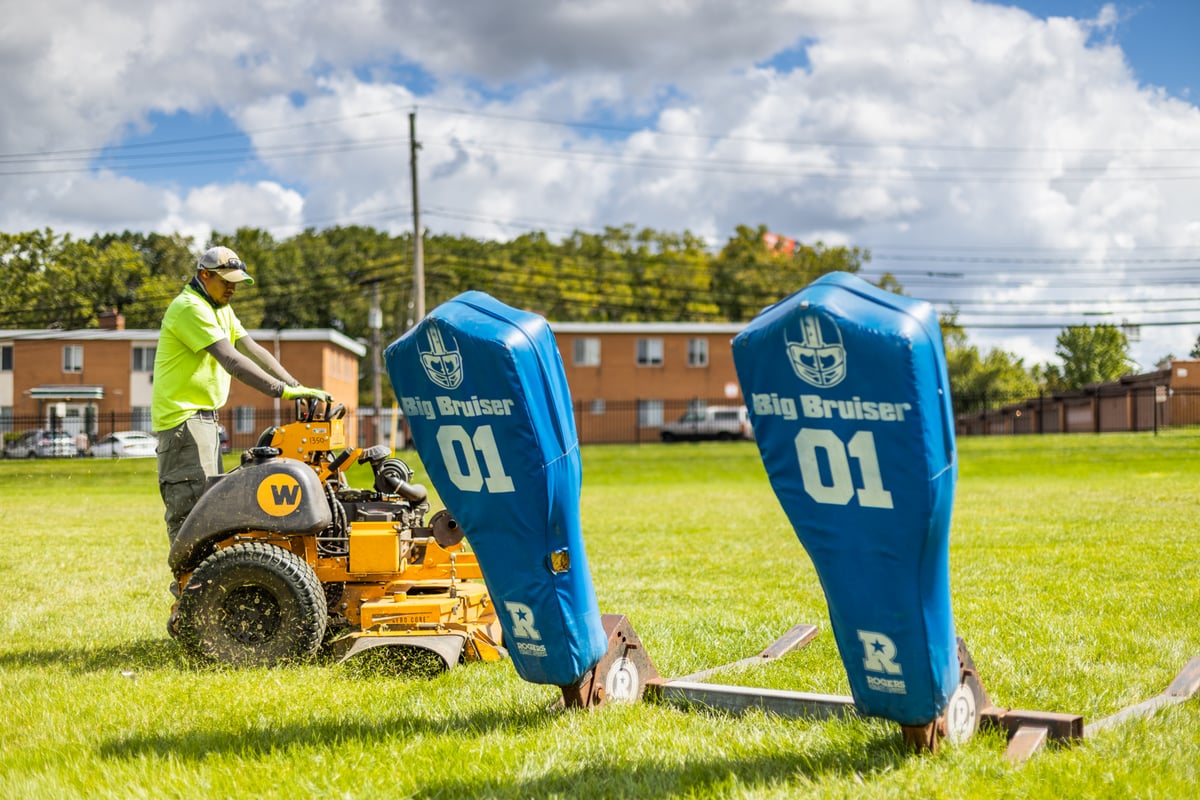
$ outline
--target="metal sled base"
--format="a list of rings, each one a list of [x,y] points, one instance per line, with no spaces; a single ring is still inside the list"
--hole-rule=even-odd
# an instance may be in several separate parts
[[[1008,734],[1007,758],[1015,765],[1025,761],[1051,740],[1066,743],[1078,741],[1097,730],[1115,725],[1129,718],[1148,715],[1164,705],[1182,702],[1200,692],[1200,656],[1192,659],[1163,694],[1086,726],[1081,715],[995,707],[983,686],[974,663],[962,639],[958,641],[962,679],[943,716],[925,726],[901,726],[906,744],[918,750],[936,750],[942,741],[959,742],[969,739],[978,728],[1001,728]],[[718,671],[760,664],[810,643],[818,631],[815,625],[797,625],[756,656],[664,682],[654,688],[657,698],[681,706],[701,706],[738,714],[756,708],[787,718],[826,719],[857,714],[852,697],[704,683],[702,679]]]

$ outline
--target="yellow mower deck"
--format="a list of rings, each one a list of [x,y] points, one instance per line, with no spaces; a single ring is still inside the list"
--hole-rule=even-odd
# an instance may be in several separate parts
[[[416,647],[436,653],[448,668],[463,660],[495,661],[504,658],[500,626],[475,555],[465,548],[461,530],[447,511],[438,512],[425,525],[425,489],[408,481],[407,466],[374,448],[365,454],[360,448],[345,449],[345,421],[335,410],[314,416],[314,407],[297,405],[298,421],[269,430],[243,458],[243,463],[282,458],[300,461],[314,470],[326,497],[305,497],[304,502],[329,502],[335,523],[320,531],[241,530],[231,534],[199,539],[195,550],[209,558],[222,550],[247,543],[280,547],[305,563],[320,583],[328,605],[327,640],[331,632],[334,655],[343,660],[377,647]],[[344,467],[360,460],[370,460],[377,476],[374,490],[357,490],[346,485]],[[200,558],[176,575],[181,593],[206,590],[192,573],[203,568]],[[273,515],[270,481],[263,480],[256,491],[258,507]],[[380,463],[389,465],[395,474],[380,480]]]

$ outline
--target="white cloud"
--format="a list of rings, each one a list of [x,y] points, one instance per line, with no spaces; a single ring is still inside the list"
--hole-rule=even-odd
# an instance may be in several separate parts
[[[0,161],[0,230],[54,229],[84,235],[100,230],[179,230],[198,239],[247,224],[285,237],[307,225],[361,223],[396,232],[408,229],[410,198],[407,110],[418,108],[422,200],[429,228],[504,238],[533,227],[559,232],[630,223],[724,240],[737,224],[765,224],[778,232],[874,248],[1056,248],[1118,259],[1135,247],[1200,246],[1194,206],[1195,141],[1200,141],[1200,108],[1138,84],[1114,39],[1123,11],[1107,4],[1090,20],[1038,19],[1017,8],[958,0],[738,3],[532,2],[463,6],[443,3],[297,2],[286,6],[214,0],[203,5],[139,1],[102,8],[51,0],[7,20],[0,32],[0,101],[11,110],[0,129],[0,152],[11,155],[56,151],[62,161]],[[220,112],[249,134],[269,176],[189,187],[103,173],[76,173],[63,151],[112,145],[156,115]],[[971,340],[1022,352],[1030,363],[1052,355],[1054,332],[979,332]],[[1195,330],[1144,327],[1140,361],[1191,348]],[[961,297],[995,296],[994,275],[1029,265],[964,264]],[[635,134],[533,122],[583,118],[643,127]],[[1079,264],[1060,263],[1043,269],[1048,286],[1070,287]],[[801,56],[794,69],[771,58],[786,52]],[[1115,263],[1110,270],[1134,280],[1135,265]]]
[[[242,226],[270,228],[281,237],[294,235],[303,229],[302,214],[304,199],[299,193],[272,182],[264,181],[254,184],[210,185],[191,190],[184,197],[181,212],[187,218],[205,221],[210,229],[229,234]]]

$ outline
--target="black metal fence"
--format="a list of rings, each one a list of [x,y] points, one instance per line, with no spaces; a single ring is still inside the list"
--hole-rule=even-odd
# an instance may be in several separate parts
[[[683,400],[638,399],[619,401],[577,401],[573,403],[573,414],[580,443],[644,443],[661,441],[662,425],[678,420],[690,411],[716,407],[741,407],[741,401],[722,398],[694,398]],[[383,409],[377,438],[372,438],[372,431],[376,430],[371,409],[359,409],[359,429],[363,443],[390,442],[393,420],[390,409]],[[395,421],[396,445],[400,449],[407,440],[407,431],[402,415]]]
[[[1052,433],[1155,432],[1163,428],[1200,427],[1200,389],[1172,389],[1166,386],[1126,387],[1108,384],[1088,389],[1029,398],[994,395],[954,397],[956,432],[961,435],[1047,434]],[[697,398],[686,400],[575,401],[573,411],[580,443],[643,443],[660,441],[662,426],[697,408],[739,405],[738,401],[721,398]],[[77,417],[0,416],[0,434],[6,442],[32,429],[62,430],[76,438],[82,432],[90,444],[115,431],[150,429],[146,414],[108,412]],[[276,424],[292,421],[292,410],[286,409],[278,420],[274,412],[242,409],[235,415],[227,409],[221,419],[227,452],[239,452],[255,445],[264,430]],[[349,427],[355,444],[363,447],[384,442],[404,450],[409,444],[404,417],[385,407],[377,421],[370,408],[360,409]]]
[[[1173,389],[1165,385],[1126,386],[1119,384],[1103,384],[1079,390],[1028,397],[987,396],[955,398],[956,428],[960,435],[1045,434],[1054,433],[1152,432],[1167,428],[1200,427],[1200,389]]]
[[[660,441],[661,425],[678,419],[692,409],[714,406],[740,406],[737,400],[696,398],[689,400],[647,400],[576,402],[573,409],[578,435],[582,443],[639,443]],[[6,441],[32,429],[64,431],[74,437],[84,433],[88,443],[93,443],[113,432],[151,429],[146,413],[105,412],[68,418],[27,415],[0,417],[0,434]],[[239,452],[255,445],[263,431],[276,424],[290,422],[294,417],[291,409],[285,409],[277,420],[275,412],[238,408],[236,414],[229,409],[223,410],[220,418],[227,451]],[[386,443],[405,450],[409,439],[404,417],[390,408],[382,409],[378,421],[370,408],[360,408],[348,427],[355,444],[362,446]]]

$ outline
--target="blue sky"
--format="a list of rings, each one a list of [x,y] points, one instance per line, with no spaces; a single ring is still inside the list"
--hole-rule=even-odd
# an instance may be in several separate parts
[[[151,112],[116,143],[118,148],[107,148],[93,166],[106,166],[139,180],[195,187],[216,180],[256,180],[273,177],[287,183],[286,176],[272,175],[251,153],[251,141],[220,108],[211,108],[200,114],[181,111],[170,114]],[[1116,5],[1095,0],[1031,0],[1027,2],[1005,3],[1042,18],[1053,16],[1096,19],[1107,5],[1115,9],[1117,21],[1112,29],[1097,33],[1096,41],[1112,42],[1120,47],[1140,83],[1159,88],[1178,98],[1195,104],[1200,98],[1200,51],[1195,37],[1200,29],[1200,0],[1158,0]],[[364,81],[390,80],[404,85],[418,97],[427,97],[436,89],[436,79],[417,64],[400,59],[356,67],[355,74]],[[806,37],[763,60],[760,65],[786,71],[807,68],[806,48],[812,41]],[[593,113],[580,121],[608,123],[621,130],[653,122],[653,113],[615,119],[611,114]],[[505,97],[506,91],[475,80],[475,90],[491,99]],[[176,153],[182,149],[201,151],[194,160],[152,157],[156,154]],[[127,157],[110,161],[102,156],[123,154]],[[304,96],[297,93],[292,100],[303,105]],[[169,160],[168,168],[153,166]]]
[[[1172,95],[1195,103],[1200,101],[1200,51],[1197,47],[1197,34],[1200,30],[1200,3],[1195,0],[1145,0],[1138,2],[1116,4],[1119,20],[1112,38],[1121,48],[1139,80],[1145,84],[1161,87]],[[1071,16],[1079,18],[1095,18],[1106,4],[1095,0],[1037,0],[1012,4],[1044,18],[1050,16]]]
[[[251,138],[219,107],[197,112],[181,110],[170,113],[151,111],[128,126],[92,163],[94,168],[107,168],[141,181],[185,187],[200,186],[215,180],[250,181],[272,178],[287,178],[273,174],[253,155]],[[1095,40],[1118,44],[1141,84],[1157,87],[1182,100],[1193,102],[1200,96],[1200,60],[1194,38],[1200,27],[1200,3],[1192,0],[1163,0],[1116,6],[1094,0],[1035,0],[1009,4],[1042,18],[1057,16],[1087,19],[1099,17],[1106,5],[1115,9],[1117,21],[1112,29],[1097,33]],[[436,89],[437,80],[419,65],[399,59],[355,67],[355,75],[365,82],[392,81],[407,87],[417,98],[429,96]],[[760,65],[785,72],[808,67],[806,48],[813,40],[806,37],[760,61]],[[579,121],[613,125],[611,136],[624,136],[623,131],[652,123],[655,112],[619,119],[601,109],[585,116]],[[489,99],[504,98],[506,91],[475,80],[474,89]],[[299,106],[305,102],[303,93],[294,93],[291,100]],[[196,153],[191,159],[180,153]]]
[[[1187,354],[1200,335],[1200,288],[1190,276],[1200,264],[1200,62],[1192,37],[1200,28],[1200,2],[1185,0],[989,3],[972,0],[788,0],[658,5],[632,0],[523,0],[470,7],[429,0],[392,4],[293,0],[287,20],[246,0],[210,0],[204,5],[137,0],[101,7],[46,0],[0,26],[0,99],[12,110],[0,127],[0,229],[45,229],[81,236],[126,229],[184,234],[200,249],[212,233],[253,226],[283,239],[311,226],[363,224],[401,234],[411,227],[408,115],[417,113],[422,220],[429,231],[502,239],[539,229],[556,235],[626,225],[697,234],[718,248],[739,225],[759,225],[800,240],[869,248],[874,272],[893,271],[911,292],[960,313],[973,342],[1018,354],[1031,363],[1052,359],[1055,323],[1112,320],[1140,325],[1134,357],[1147,369],[1164,354]]]

